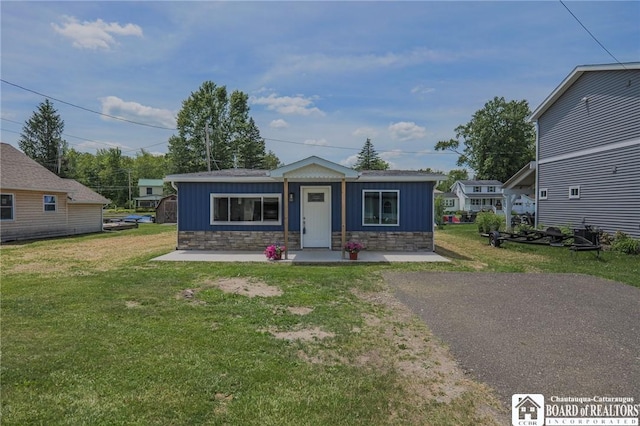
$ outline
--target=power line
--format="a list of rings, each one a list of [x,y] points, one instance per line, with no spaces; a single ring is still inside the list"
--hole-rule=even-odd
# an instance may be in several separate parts
[[[563,1],[564,0],[559,0],[559,1],[564,7],[574,18],[582,27],[598,44],[604,50],[619,64],[626,70],[627,69],[622,62],[621,62],[602,44],[591,32],[580,20],[569,8]]]
[[[19,85],[0,78],[0,81],[4,83],[15,87],[38,95],[70,106],[76,108],[102,116],[125,122],[137,125],[159,129],[176,131],[176,128],[172,128],[144,123],[131,120],[107,114],[84,107],[47,95],[25,87]]]

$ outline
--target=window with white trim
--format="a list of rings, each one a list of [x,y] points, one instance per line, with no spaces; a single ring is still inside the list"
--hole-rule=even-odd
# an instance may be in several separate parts
[[[0,220],[14,220],[14,194],[0,194]]]
[[[475,193],[479,193],[483,191],[482,190],[481,186],[474,186],[473,188],[473,192]]]
[[[444,199],[443,202],[443,206],[446,207],[454,207],[455,205],[455,199]]]
[[[216,225],[229,225],[238,224],[261,225],[276,225],[281,224],[281,194],[211,194],[211,224]]]
[[[496,191],[496,187],[494,186],[488,186],[487,190],[491,193],[495,193]]]
[[[569,189],[569,199],[579,199],[580,197],[580,186],[570,186]]]
[[[53,212],[57,211],[56,210],[56,205],[57,197],[54,195],[44,195],[43,197],[43,201],[44,211]]]
[[[399,226],[399,190],[363,190],[363,225]]]
[[[546,188],[541,188],[539,191],[539,198],[540,200],[544,200],[548,199],[548,189]]]

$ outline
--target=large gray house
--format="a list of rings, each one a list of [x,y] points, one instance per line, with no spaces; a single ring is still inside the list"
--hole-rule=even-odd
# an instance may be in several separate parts
[[[640,63],[618,64],[577,66],[565,79],[535,110],[531,117],[537,128],[536,180],[537,198],[536,224],[547,226],[574,226],[593,225],[611,233],[619,230],[640,239]]]

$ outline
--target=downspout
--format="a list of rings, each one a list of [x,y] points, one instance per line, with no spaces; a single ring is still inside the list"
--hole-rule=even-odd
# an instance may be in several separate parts
[[[535,171],[536,175],[535,180],[535,211],[534,209],[535,215],[534,226],[536,229],[539,225],[539,207],[540,203],[539,196],[539,180],[540,172],[539,151],[539,123],[537,119],[534,123],[535,125],[535,132],[536,158]]]
[[[178,217],[179,213],[178,202],[176,199],[176,226],[177,230],[176,235],[176,250],[178,250],[179,238],[179,219]],[[178,187],[176,186],[174,181],[170,181],[170,184],[172,188],[176,191],[176,196],[178,196]]]

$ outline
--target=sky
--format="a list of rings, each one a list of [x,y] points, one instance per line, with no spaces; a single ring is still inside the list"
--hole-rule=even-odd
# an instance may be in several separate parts
[[[286,165],[313,155],[351,167],[368,137],[379,155],[395,169],[415,170],[428,168],[445,172],[456,168],[457,154],[433,150],[437,141],[455,138],[455,127],[469,122],[474,114],[496,96],[511,100],[526,100],[533,111],[577,65],[640,61],[640,2],[508,1],[304,2],[174,2],[170,1],[108,2],[74,1],[59,2],[1,1],[1,140],[17,147],[23,125],[48,96],[65,124],[64,137],[72,149],[95,154],[97,149],[120,148],[125,155],[135,156],[142,149],[159,155],[168,151],[168,139],[177,132],[175,118],[185,100],[206,81],[247,93],[251,113],[269,149]]]

